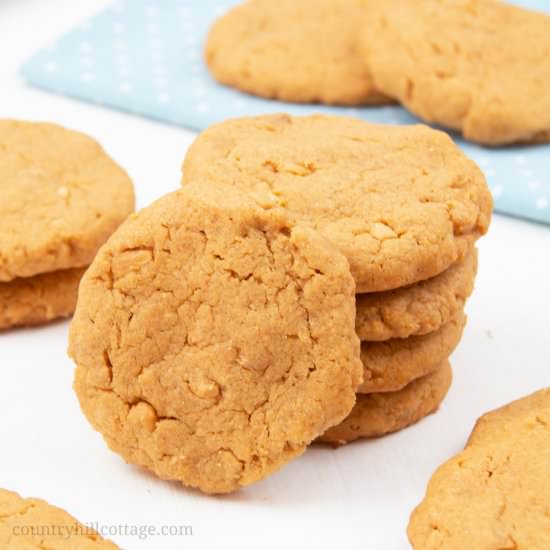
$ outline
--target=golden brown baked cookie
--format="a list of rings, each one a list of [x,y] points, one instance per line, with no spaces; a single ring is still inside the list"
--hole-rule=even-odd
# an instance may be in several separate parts
[[[358,393],[373,393],[397,391],[413,381],[432,372],[450,356],[460,341],[466,321],[465,314],[461,310],[453,319],[444,325],[437,331],[424,335],[411,337],[403,339],[393,339],[382,342],[361,342],[361,357],[364,367],[364,380],[358,389]]]
[[[357,396],[357,401],[350,415],[340,424],[331,428],[319,438],[318,442],[342,445],[363,438],[376,437],[395,432],[417,422],[437,409],[447,393],[452,379],[452,372],[449,364],[446,362],[432,373],[414,381],[399,391],[387,393],[379,393]]]
[[[99,534],[89,527],[80,523],[73,517],[62,509],[53,506],[42,500],[31,498],[25,499],[13,492],[0,489],[0,547],[4,550],[114,550],[118,548],[115,544],[102,538]]]
[[[303,452],[309,442],[350,413],[361,378],[360,346],[355,331],[355,288],[346,259],[314,231],[294,226],[283,214],[260,208],[245,195],[229,188],[189,187],[166,196],[126,221],[102,248],[82,280],[70,337],[70,353],[77,364],[75,387],[84,413],[113,449],[129,462],[145,466],[161,478],[178,480],[208,493],[226,493],[261,479]]]
[[[109,158],[95,141],[84,135],[52,124],[34,123],[11,120],[0,120],[0,282],[7,282],[19,277],[30,277],[42,273],[89,265],[99,247],[134,208],[133,185],[125,172]]]
[[[18,278],[8,282],[0,283],[0,330],[16,326],[25,326],[41,324],[54,319],[71,316],[76,305],[79,282],[86,268],[77,268],[49,273],[27,278]]]
[[[491,437],[494,434],[505,424],[514,420],[520,416],[523,416],[537,410],[550,406],[550,388],[539,391],[485,414],[478,419],[468,441],[468,445],[471,445]]]
[[[252,194],[266,206],[283,208],[297,220],[318,230],[342,251],[349,261],[359,292],[372,292],[397,288],[435,276],[466,255],[474,241],[487,230],[491,215],[492,199],[484,178],[477,166],[458,149],[447,135],[424,126],[400,126],[374,125],[351,118],[328,116],[291,117],[286,114],[229,120],[211,127],[201,134],[190,148],[183,166],[183,182],[203,187],[227,184]]]
[[[550,99],[547,91],[550,81],[550,17],[502,2],[470,0],[370,0],[366,9],[365,30],[362,34],[366,59],[378,88],[401,102],[412,112],[427,121],[437,123],[462,132],[465,138],[489,145],[498,145],[516,142],[541,142],[550,140]]]
[[[484,550],[547,550],[550,546],[550,390],[544,390],[481,418],[476,427],[465,450],[441,466],[430,480],[424,500],[412,514],[408,529],[409,540],[415,550],[461,550],[465,548]]]
[[[205,51],[206,62],[214,77],[222,83],[259,96],[295,102],[315,102],[346,105],[387,103],[392,101],[375,89],[363,56],[358,47],[358,34],[363,31],[364,1],[360,0],[255,0],[242,3],[217,20],[209,34]]]
[[[410,336],[426,334],[437,330],[463,310],[466,300],[472,292],[477,268],[477,250],[473,250],[464,261],[455,264],[441,274],[429,279],[409,286],[380,293],[360,294],[356,297],[357,312],[356,323],[356,330],[360,339],[364,341],[382,341],[394,338],[406,338]]]

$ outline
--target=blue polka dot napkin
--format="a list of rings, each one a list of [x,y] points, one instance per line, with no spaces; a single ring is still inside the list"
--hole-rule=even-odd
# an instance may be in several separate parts
[[[219,85],[212,80],[202,60],[202,49],[206,33],[213,20],[235,4],[237,0],[120,0],[38,53],[23,66],[22,75],[31,84],[51,91],[198,130],[229,117],[284,111],[294,114],[321,112],[353,116],[374,122],[395,124],[417,122],[404,109],[394,106],[378,108],[339,108],[288,104],[252,97]],[[464,151],[482,167],[489,181],[498,212],[550,224],[550,145],[490,149],[456,139]],[[548,0],[515,0],[518,4],[550,13]]]

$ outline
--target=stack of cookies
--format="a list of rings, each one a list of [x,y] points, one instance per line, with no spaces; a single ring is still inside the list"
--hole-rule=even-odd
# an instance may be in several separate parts
[[[215,21],[207,41],[205,55],[210,72],[221,83],[258,96],[286,101],[346,105],[375,105],[398,101],[420,118],[463,133],[465,138],[489,145],[550,141],[550,104],[544,90],[550,82],[550,16],[492,0],[288,0],[246,0]]]
[[[38,324],[72,314],[76,303],[78,286],[86,266],[91,262],[100,246],[126,217],[134,210],[133,185],[125,172],[110,159],[96,142],[84,135],[50,124],[42,124],[8,120],[0,120],[0,330],[13,326]]]
[[[452,375],[448,359],[460,341],[465,323],[464,304],[472,291],[477,267],[477,250],[472,250],[465,258],[433,278],[401,288],[382,292],[357,295],[357,308],[356,329],[361,341],[361,357],[364,367],[364,380],[358,389],[357,402],[351,414],[343,423],[328,430],[319,440],[337,445],[349,442],[359,438],[379,436],[399,430],[419,420],[437,409],[450,387]]]
[[[175,479],[208,493],[229,492],[263,478],[300,454],[315,440],[340,443],[399,429],[434,410],[446,394],[451,376],[448,358],[460,338],[464,324],[463,304],[472,287],[476,263],[474,243],[489,227],[492,201],[483,175],[446,134],[422,126],[394,127],[372,125],[353,119],[325,116],[295,117],[276,115],[230,120],[207,129],[189,149],[183,168],[183,187],[128,219],[102,248],[83,278],[70,338],[70,353],[77,365],[75,388],[85,415],[112,448],[130,462],[144,466],[163,478]]]
[[[422,127],[397,127],[377,126],[350,119],[321,116],[294,118],[282,115],[230,120],[206,130],[191,147],[184,164],[184,182],[202,186],[225,184],[244,190],[267,208],[282,208],[299,221],[317,229],[346,255],[357,286],[356,331],[362,343],[363,382],[358,389],[357,403],[347,420],[325,433],[319,441],[341,444],[362,437],[377,436],[403,428],[437,409],[452,382],[448,359],[460,340],[465,323],[464,304],[472,290],[477,264],[474,242],[487,228],[492,203],[481,171],[465,157],[445,134]]]

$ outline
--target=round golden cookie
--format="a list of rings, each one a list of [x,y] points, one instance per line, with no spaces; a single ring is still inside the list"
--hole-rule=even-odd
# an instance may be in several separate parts
[[[358,394],[356,404],[348,417],[340,424],[331,428],[316,441],[339,446],[363,438],[377,437],[398,431],[418,421],[437,410],[447,393],[452,379],[452,372],[449,363],[445,362],[432,373],[416,380],[397,392],[383,393],[364,395]]]
[[[0,489],[0,548],[7,550],[117,550],[118,546],[111,542],[103,539],[98,533],[91,528],[78,522],[75,518],[63,510],[49,504],[43,500],[31,498],[24,499],[14,492]]]
[[[42,273],[89,265],[99,247],[134,208],[133,185],[125,172],[111,160],[94,140],[80,133],[68,130],[52,124],[34,123],[11,120],[0,120],[0,282],[7,282],[19,277],[30,277]]]
[[[410,336],[426,334],[437,330],[463,310],[466,300],[472,292],[477,268],[477,250],[473,250],[464,261],[455,264],[436,277],[405,287],[380,293],[360,294],[356,297],[357,314],[356,321],[356,330],[361,341],[383,341],[393,338],[406,338]]]
[[[314,231],[294,226],[286,217],[263,209],[234,189],[186,188],[168,195],[126,221],[101,250],[83,278],[70,335],[70,354],[77,364],[75,387],[84,413],[110,446],[128,462],[144,466],[162,478],[177,480],[208,493],[226,493],[261,479],[301,453],[315,437],[347,416],[355,401],[355,390],[361,380],[360,346],[354,328],[355,306],[354,286],[347,260]]]
[[[76,268],[67,270],[58,271],[27,278],[18,278],[8,282],[0,283],[0,330],[16,326],[27,326],[41,324],[59,318],[71,316],[76,305],[79,282],[86,268]]]
[[[437,123],[462,132],[465,138],[489,145],[498,145],[516,142],[541,142],[550,140],[550,97],[547,91],[550,75],[550,16],[510,5],[505,2],[466,0],[386,0],[382,2],[370,0],[365,11],[365,31],[361,34],[367,61],[378,88],[401,102],[412,112],[427,121]]]
[[[291,117],[286,114],[229,120],[211,127],[201,134],[189,149],[183,168],[183,181],[203,188],[227,184],[250,193],[266,207],[282,208],[300,222],[315,228],[339,248],[348,259],[359,292],[372,292],[397,288],[435,276],[466,255],[475,240],[487,230],[491,215],[492,199],[483,175],[475,164],[462,153],[447,135],[424,126],[398,126],[376,125],[345,117],[323,116]]]
[[[217,20],[209,33],[205,52],[206,62],[213,76],[222,83],[259,96],[294,102],[315,102],[346,105],[387,103],[392,101],[375,89],[358,44],[359,33],[363,31],[364,1],[359,0],[255,0],[242,3]]]
[[[412,513],[408,528],[409,539],[414,550],[461,550],[465,548],[486,549],[544,550],[550,547],[550,487],[549,464],[550,434],[550,390],[544,390],[481,418],[475,428],[465,450],[441,466],[431,478],[423,501]]]
[[[433,333],[401,339],[393,339],[382,342],[361,342],[361,357],[364,368],[364,379],[357,391],[362,394],[398,391],[411,382],[436,370],[440,364],[447,360],[460,341],[466,321],[465,314],[461,311],[457,316]]]

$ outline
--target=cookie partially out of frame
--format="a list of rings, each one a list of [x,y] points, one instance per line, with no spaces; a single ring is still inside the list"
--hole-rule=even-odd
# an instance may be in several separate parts
[[[340,424],[331,428],[316,441],[323,443],[329,443],[335,445],[342,445],[363,438],[377,437],[398,431],[418,421],[437,410],[448,391],[452,380],[452,372],[449,363],[445,362],[432,373],[414,381],[401,390],[394,392],[364,395],[358,394],[356,403],[350,415]]]
[[[349,414],[355,401],[355,391],[361,380],[360,344],[355,332],[355,288],[346,258],[314,231],[296,226],[280,213],[265,210],[235,189],[187,188],[171,193],[127,220],[101,249],[81,282],[77,307],[71,327],[69,352],[76,362],[75,389],[84,413],[110,446],[128,462],[144,466],[162,478],[176,480],[209,493],[226,493],[259,480],[302,453],[312,440]]]
[[[255,95],[292,102],[340,104],[345,105],[388,103],[392,101],[376,90],[359,46],[359,34],[363,32],[364,2],[360,0],[255,0],[245,2],[235,7],[216,21],[209,33],[205,53],[206,61],[213,76],[222,83]]]
[[[359,338],[365,341],[383,341],[395,338],[406,338],[410,336],[427,334],[437,330],[464,309],[465,302],[472,292],[477,268],[477,250],[473,250],[463,262],[458,262],[436,277],[405,287],[384,292],[357,295],[356,302],[357,307],[356,328]]]
[[[183,183],[204,188],[226,184],[246,192],[265,207],[281,209],[300,223],[314,228],[335,245],[348,259],[359,293],[394,289],[438,275],[468,254],[474,241],[487,231],[491,216],[492,199],[484,177],[478,167],[462,153],[447,135],[424,126],[400,126],[374,125],[351,118],[328,116],[293,117],[286,115],[270,115],[229,120],[212,126],[202,133],[190,147],[183,165]]]
[[[534,411],[550,406],[550,388],[541,390],[521,399],[514,401],[491,412],[485,414],[478,419],[468,441],[468,445],[474,444],[479,441],[489,438],[494,434],[505,424],[514,420],[523,415],[529,414]]]
[[[0,489],[0,547],[5,550],[117,550],[117,546],[113,543],[102,538],[99,534],[89,527],[80,523],[73,517],[62,509],[53,506],[42,500],[33,498],[24,498],[13,492]]]
[[[411,382],[436,370],[438,366],[448,359],[460,341],[466,321],[466,317],[462,311],[438,330],[429,334],[401,339],[397,338],[382,342],[361,342],[361,357],[364,368],[363,375],[363,382],[358,389],[358,393],[373,393],[397,391]]]
[[[550,141],[550,54],[550,16],[498,1],[456,0],[369,0],[365,12],[365,30],[362,34],[365,58],[378,88],[399,101],[420,118],[461,132],[466,139],[489,145],[502,145],[516,142],[531,143]]]
[[[71,316],[76,305],[79,282],[86,268],[76,268],[33,276],[28,278],[18,278],[11,281],[0,283],[0,330],[18,326],[27,326],[41,324],[56,319]]]
[[[101,245],[120,223],[134,210],[133,186],[128,176],[103,150],[97,142],[83,134],[52,124],[7,120],[0,120],[0,282],[7,282],[20,277],[28,277],[48,272],[87,266]]]
[[[521,550],[544,550],[550,547],[550,390],[543,390],[481,417],[476,425],[465,450],[441,466],[434,474],[429,482],[425,498],[412,514],[408,529],[409,540],[415,550],[461,550],[465,548],[484,550],[510,549]]]

